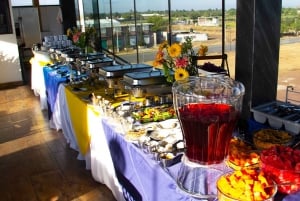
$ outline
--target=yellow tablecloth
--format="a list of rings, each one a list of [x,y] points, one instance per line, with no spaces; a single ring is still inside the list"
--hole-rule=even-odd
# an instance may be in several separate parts
[[[100,123],[100,119],[101,115],[99,110],[88,102],[87,99],[89,94],[94,93],[95,95],[99,95],[103,97],[109,101],[114,106],[118,106],[122,102],[127,100],[130,98],[127,96],[116,99],[112,99],[105,95],[105,89],[103,88],[94,89],[90,88],[90,89],[86,91],[74,92],[70,86],[66,86],[65,91],[67,103],[69,110],[71,123],[73,126],[75,138],[76,138],[80,153],[84,156],[88,152],[90,145],[91,135],[93,126],[90,124],[98,122],[94,122],[95,116],[100,118],[98,123]],[[143,99],[133,99],[140,101]]]
[[[80,95],[82,96],[82,94],[78,94],[74,93],[71,89],[70,87],[66,87],[65,90],[67,102],[68,104],[71,121],[75,133],[74,133],[78,144],[80,153],[83,155],[85,155],[89,149],[90,142],[89,121],[89,115],[93,115],[100,116],[99,112],[95,110],[93,106],[88,104],[82,100],[80,99]]]

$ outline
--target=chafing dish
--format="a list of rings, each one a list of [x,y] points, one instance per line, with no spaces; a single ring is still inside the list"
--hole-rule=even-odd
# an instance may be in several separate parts
[[[167,82],[165,77],[162,71],[160,70],[153,70],[149,71],[131,73],[128,73],[124,74],[122,82],[128,90],[130,90],[132,95],[135,97],[155,96],[160,95],[160,96],[171,93],[171,87],[170,83]]]
[[[102,58],[90,59],[87,61],[87,66],[88,64],[89,68],[98,68],[108,66],[112,66],[113,64],[113,59],[112,59],[108,57],[104,57]]]
[[[105,58],[107,56],[103,53],[98,53],[98,52],[96,53],[90,53],[86,55],[80,55],[80,60],[82,65],[84,65],[88,64],[89,61],[94,61],[96,60]]]
[[[80,51],[80,50],[76,48],[75,49],[71,49],[67,48],[69,49],[60,50],[60,51],[58,49],[58,53],[59,51],[61,55],[62,58],[71,57],[69,56],[75,57],[79,57]]]
[[[147,71],[147,72],[151,71],[152,67],[152,66],[145,64],[134,64],[130,65],[121,65],[107,66],[99,70],[99,74],[103,76],[104,77],[109,78],[124,77],[122,76],[126,73],[135,72]]]
[[[145,64],[134,64],[130,65],[122,65],[106,66],[99,69],[99,74],[106,79],[106,80],[108,84],[109,88],[113,88],[117,85],[121,85],[119,81],[122,79],[123,79],[123,75],[126,73],[148,71],[148,72],[152,70],[152,66]]]
[[[124,82],[131,86],[144,86],[161,84],[165,84],[167,83],[162,71],[160,70],[152,70],[150,71],[146,71],[138,73],[126,73],[123,78]]]

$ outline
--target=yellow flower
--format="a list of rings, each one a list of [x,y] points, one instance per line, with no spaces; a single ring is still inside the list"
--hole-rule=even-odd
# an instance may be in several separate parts
[[[73,35],[72,29],[70,28],[68,28],[67,31],[67,36],[70,37]]]
[[[178,57],[181,53],[181,46],[177,43],[172,44],[169,48],[168,46],[168,53],[170,57],[175,58],[173,57]]]
[[[153,67],[154,65],[155,67],[162,64],[165,60],[164,59],[164,54],[162,50],[159,50],[156,55],[155,60],[153,63]]]
[[[177,68],[175,71],[175,76],[174,74],[175,78],[176,81],[185,79],[185,78],[189,77],[189,75],[188,71],[182,68]]]
[[[161,51],[168,46],[168,42],[166,41],[162,42],[159,46],[159,50]]]
[[[208,50],[208,47],[205,45],[201,45],[198,51],[198,55],[203,56],[205,56]]]

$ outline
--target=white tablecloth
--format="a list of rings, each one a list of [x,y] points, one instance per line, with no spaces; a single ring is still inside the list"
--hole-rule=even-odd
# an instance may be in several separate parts
[[[35,95],[40,97],[40,105],[42,110],[46,110],[47,108],[47,101],[45,85],[43,72],[43,68],[44,67],[40,66],[40,61],[36,58],[32,58],[31,61],[31,88],[33,91]]]
[[[119,201],[123,201],[124,199],[122,189],[118,181],[116,176],[114,167],[109,149],[106,140],[106,138],[103,132],[102,123],[101,119],[92,112],[86,111],[88,112],[89,126],[89,131],[91,134],[91,139],[90,150],[84,157],[80,154],[78,155],[78,159],[86,161],[86,168],[91,170],[92,175],[95,180],[106,185],[112,192],[115,198]],[[60,84],[58,91],[57,97],[54,108],[50,122],[50,127],[58,130],[62,129],[64,135],[71,148],[72,148],[78,151],[78,145],[75,136],[73,127],[70,118],[67,102],[65,94],[65,88],[64,84]]]

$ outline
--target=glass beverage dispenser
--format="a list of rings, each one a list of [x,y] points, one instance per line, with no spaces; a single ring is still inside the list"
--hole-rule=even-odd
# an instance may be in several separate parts
[[[235,81],[230,78],[225,76],[215,77],[194,77],[192,76],[182,81],[176,81],[173,85],[172,89],[173,97],[173,102],[181,127],[185,144],[185,150],[177,180],[178,186],[186,192],[196,197],[207,199],[216,197],[216,180],[226,169],[223,162],[227,155],[229,143],[241,112],[243,95],[244,95],[244,87],[242,83]]]

